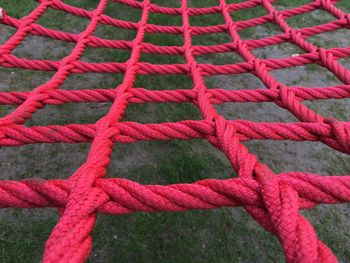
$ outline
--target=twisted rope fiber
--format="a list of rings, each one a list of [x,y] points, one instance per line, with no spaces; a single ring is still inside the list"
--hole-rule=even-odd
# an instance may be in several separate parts
[[[162,7],[145,0],[141,2],[133,0],[112,0],[143,11],[139,22],[123,21],[103,14],[108,0],[100,0],[95,10],[91,11],[69,5],[58,0],[39,0],[38,6],[26,16],[20,19],[14,18],[2,11],[1,23],[17,29],[14,35],[0,47],[0,65],[4,67],[56,72],[48,81],[29,92],[10,91],[0,93],[0,105],[18,105],[14,111],[0,119],[0,146],[16,146],[40,143],[91,143],[91,149],[86,162],[67,180],[26,179],[22,181],[0,180],[0,207],[19,207],[23,208],[58,207],[61,215],[46,244],[43,262],[81,262],[87,259],[91,251],[92,241],[90,234],[93,229],[98,212],[109,214],[126,214],[136,212],[177,211],[242,206],[264,228],[278,237],[287,262],[338,262],[332,252],[317,236],[312,226],[300,213],[300,209],[307,209],[319,204],[331,204],[350,202],[350,176],[324,176],[299,172],[275,174],[245,147],[242,142],[252,140],[268,140],[319,141],[341,152],[350,154],[350,124],[320,115],[303,104],[305,100],[345,99],[350,97],[350,73],[336,60],[350,56],[350,47],[324,49],[308,42],[307,37],[350,27],[350,17],[334,5],[337,1],[319,0],[288,10],[278,11],[271,5],[272,0],[252,0],[240,3],[227,4],[225,0],[219,0],[217,6],[198,8],[188,7],[187,0],[182,0],[180,8]],[[130,143],[146,140],[168,140],[173,139],[206,139],[215,147],[223,151],[239,178],[202,180],[190,184],[158,185],[142,185],[122,178],[105,179],[114,143]],[[26,121],[36,112],[48,105],[56,105],[75,102],[112,102],[109,112],[95,123],[39,126],[25,126]],[[187,120],[169,123],[143,124],[121,120],[129,103],[149,103],[175,102],[196,104],[201,113],[203,120]],[[214,105],[229,102],[244,103],[272,102],[292,113],[300,121],[292,123],[271,123],[240,120],[227,120],[216,111]],[[305,65],[316,63],[332,72],[344,85],[311,88],[299,86],[288,87],[274,78],[270,71]],[[11,53],[30,34],[75,43],[72,52],[60,61],[19,58]],[[110,89],[62,90],[61,86],[71,74],[83,74],[88,72],[113,73],[124,73],[124,78],[121,84]],[[91,20],[85,30],[79,34],[50,29],[35,23],[49,7]],[[133,85],[138,74],[185,74],[193,79],[193,89],[162,90],[158,91]],[[242,90],[207,89],[203,77],[220,74],[235,74],[252,73],[264,83],[267,89],[259,89],[252,87]],[[92,63],[79,60],[87,47],[131,50],[130,59],[124,63]],[[293,57],[276,59],[258,59],[251,51],[255,49],[280,44],[288,41],[306,52]],[[297,29],[291,28],[285,19],[318,10],[328,11],[335,19],[325,24]],[[133,41],[104,39],[93,35],[98,24],[113,26],[138,31]],[[268,22],[278,25],[284,33],[266,38],[242,40],[239,34],[241,30],[263,24]],[[242,56],[246,62],[222,65],[200,64],[195,60],[195,56],[233,51]],[[163,33],[184,35],[184,46],[161,46],[144,42],[144,33]],[[223,32],[229,34],[232,42],[210,46],[193,46],[192,36],[196,35]],[[171,55],[184,55],[186,64],[153,64],[140,61],[141,52]],[[150,12],[182,16],[183,26],[164,26],[147,23]],[[203,27],[190,25],[189,17],[206,14],[222,14],[225,24]],[[267,15],[243,21],[234,21],[229,13],[258,6],[264,7]]]

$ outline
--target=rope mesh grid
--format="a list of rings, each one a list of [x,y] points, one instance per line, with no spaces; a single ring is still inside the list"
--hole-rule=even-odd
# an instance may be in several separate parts
[[[100,0],[96,9],[91,11],[69,5],[59,0],[40,0],[38,6],[22,19],[17,19],[8,15],[2,10],[1,23],[18,29],[0,48],[0,65],[4,67],[56,72],[50,79],[30,92],[0,92],[0,105],[19,105],[14,111],[0,119],[0,145],[6,147],[42,143],[73,143],[90,142],[92,147],[85,163],[67,180],[26,179],[22,181],[0,180],[0,206],[25,208],[58,207],[62,215],[47,241],[43,258],[43,262],[81,262],[87,259],[91,250],[92,240],[90,234],[94,226],[97,213],[124,214],[136,212],[176,211],[242,206],[264,228],[278,237],[287,262],[337,262],[336,258],[332,252],[317,236],[311,224],[300,214],[300,210],[310,208],[318,204],[332,204],[350,201],[350,179],[349,175],[337,176],[324,176],[299,172],[276,174],[258,160],[241,142],[251,140],[274,140],[319,141],[338,151],[350,154],[350,124],[333,118],[325,118],[304,105],[303,100],[334,99],[350,98],[350,73],[337,60],[350,55],[350,47],[324,49],[306,41],[309,36],[350,27],[350,16],[336,7],[337,0],[317,0],[292,9],[279,11],[271,4],[272,0],[254,0],[229,4],[224,0],[220,0],[217,6],[197,8],[188,7],[187,0],[182,0],[180,8],[162,7],[145,0],[141,2],[133,0],[112,0],[143,11],[139,22],[122,21],[103,14],[108,0]],[[222,179],[208,179],[188,184],[160,185],[143,185],[121,178],[104,179],[114,143],[130,143],[146,140],[168,140],[172,139],[206,139],[215,147],[223,151],[237,174],[238,178]],[[109,112],[94,124],[81,124],[34,126],[24,126],[37,110],[49,105],[56,105],[75,102],[112,102]],[[158,103],[171,102],[181,103],[190,102],[197,106],[201,113],[203,120],[189,120],[167,123],[145,124],[121,121],[128,103]],[[227,120],[215,110],[214,105],[227,102],[271,102],[291,112],[300,122],[290,123],[270,123],[239,120]],[[324,87],[289,87],[279,82],[271,75],[270,71],[305,65],[316,63],[332,72],[344,85]],[[59,61],[27,59],[17,57],[11,52],[30,34],[76,43],[70,54]],[[125,74],[122,83],[113,89],[61,90],[61,86],[72,73],[84,74],[89,72]],[[89,24],[83,32],[76,34],[45,28],[35,22],[49,7],[89,19]],[[151,90],[133,87],[137,74],[181,74],[189,76],[193,81],[193,89],[161,90]],[[266,85],[267,89],[228,90],[207,88],[203,77],[221,74],[235,74],[252,73]],[[82,62],[80,58],[87,46],[131,50],[130,59],[124,63],[111,62],[107,63]],[[285,20],[290,17],[310,12],[321,8],[336,18],[331,22],[311,27],[294,29]],[[272,59],[258,59],[251,51],[255,49],[279,44],[289,42],[302,49],[306,53],[286,58]],[[138,31],[133,41],[104,39],[93,35],[98,24],[102,24]],[[242,30],[265,23],[274,23],[282,30],[282,34],[255,40],[243,40],[238,33]],[[199,64],[194,56],[235,51],[244,58],[245,62],[221,65]],[[184,46],[161,46],[144,42],[144,33],[162,33],[184,35]],[[192,35],[223,32],[229,33],[232,42],[210,46],[196,46],[192,44]],[[181,55],[185,56],[186,64],[153,64],[140,61],[141,52],[158,54]],[[182,26],[163,26],[147,23],[150,12],[182,16]],[[225,24],[210,26],[191,26],[188,17],[206,14],[221,14]],[[268,11],[266,15],[242,21],[233,21],[229,13],[259,6]]]

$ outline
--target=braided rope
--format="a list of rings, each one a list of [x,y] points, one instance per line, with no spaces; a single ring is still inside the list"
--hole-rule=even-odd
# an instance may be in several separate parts
[[[108,0],[100,0],[96,10],[90,11],[69,5],[58,0],[39,0],[39,4],[31,13],[19,20],[6,14],[4,10],[0,8],[0,22],[17,29],[14,35],[0,47],[0,66],[7,67],[56,72],[50,79],[30,92],[0,92],[0,105],[17,105],[16,109],[5,117],[0,118],[0,146],[15,146],[40,143],[68,143],[91,142],[91,149],[86,161],[68,180],[51,180],[31,179],[20,181],[0,180],[0,207],[56,207],[60,209],[61,217],[47,241],[43,258],[43,262],[81,262],[87,259],[91,251],[92,241],[91,235],[98,212],[110,214],[126,214],[140,211],[151,212],[243,206],[250,215],[267,230],[277,236],[282,246],[287,262],[338,262],[332,252],[317,236],[311,224],[298,211],[320,204],[333,204],[350,201],[350,176],[324,176],[299,172],[275,174],[257,159],[241,142],[251,140],[267,140],[319,141],[338,151],[350,154],[350,124],[333,119],[327,119],[304,105],[303,100],[350,98],[350,73],[337,60],[350,55],[350,47],[323,49],[307,41],[308,36],[350,27],[350,15],[346,14],[335,6],[336,0],[319,0],[288,10],[278,11],[271,5],[272,0],[251,0],[240,3],[227,4],[225,0],[219,0],[218,6],[199,8],[189,8],[186,0],[182,0],[180,8],[161,7],[146,0],[140,2],[133,0],[112,0],[118,3],[142,10],[141,20],[137,22],[123,21],[103,14]],[[104,179],[114,143],[131,143],[144,140],[169,140],[173,139],[206,139],[215,147],[223,151],[239,177],[225,180],[209,179],[187,184],[161,185],[142,185],[122,178]],[[24,125],[39,108],[73,102],[112,102],[109,112],[94,124],[80,124],[37,126],[28,127]],[[153,124],[144,124],[120,121],[129,103],[143,103],[147,102],[160,103],[166,102],[193,103],[198,107],[203,119]],[[300,121],[293,123],[270,123],[241,120],[227,120],[216,111],[213,105],[227,102],[272,102],[292,113]],[[274,78],[271,71],[316,63],[332,72],[344,85],[308,88],[299,86],[288,87]],[[76,44],[70,54],[59,61],[17,58],[12,52],[29,34],[70,42]],[[61,86],[72,73],[84,74],[88,72],[113,73],[124,73],[124,78],[121,84],[110,90],[102,89],[62,90]],[[46,28],[36,23],[49,7],[89,19],[89,24],[83,32],[76,34]],[[193,79],[193,89],[162,90],[156,91],[133,86],[138,74],[186,74]],[[208,89],[202,77],[220,74],[235,74],[251,73],[258,77],[268,89],[225,90],[220,88]],[[79,60],[86,47],[132,50],[128,62],[91,63]],[[302,49],[305,54],[279,59],[258,59],[251,51],[255,49],[284,43],[290,42]],[[335,17],[333,21],[317,26],[295,29],[286,22],[287,18],[317,10],[323,9]],[[104,39],[93,35],[96,27],[101,24],[138,31],[133,41]],[[268,22],[278,25],[284,33],[256,40],[243,40],[239,34],[241,30],[263,24]],[[199,64],[194,56],[234,51],[244,58],[245,62],[221,65]],[[184,35],[184,46],[161,46],[144,42],[144,33],[163,33]],[[186,64],[153,64],[139,61],[142,52],[158,54],[184,55]],[[232,42],[210,46],[192,45],[192,36],[196,35],[225,32],[230,35]],[[182,16],[182,26],[162,26],[148,23],[148,17],[151,12]],[[206,14],[222,14],[225,24],[203,27],[190,25],[189,17]],[[243,21],[234,21],[229,13],[262,5],[268,14]]]

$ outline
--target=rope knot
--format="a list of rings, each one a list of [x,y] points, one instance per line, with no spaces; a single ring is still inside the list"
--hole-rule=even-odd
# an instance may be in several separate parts
[[[325,123],[327,123],[332,126],[331,127],[334,135],[339,144],[340,147],[344,152],[349,153],[350,153],[350,129],[349,125],[346,125],[343,123],[334,118],[329,118],[325,120]]]
[[[281,13],[276,10],[275,9],[272,13],[272,15],[275,19],[275,20],[279,22],[284,22],[282,21],[284,17],[282,13]]]
[[[0,131],[0,142],[1,140],[6,138],[6,134],[1,130]]]
[[[70,57],[67,57],[63,59],[59,62],[61,68],[68,72],[70,72],[75,67],[74,64],[76,62],[74,58]]]
[[[221,141],[222,141],[226,130],[227,124],[227,122],[223,116],[219,115],[217,115],[214,120],[215,122],[216,136],[220,142]],[[232,129],[232,133],[234,133],[236,132],[235,128],[233,131]]]
[[[332,66],[334,62],[334,56],[332,52],[328,52],[326,49],[322,48],[317,48],[317,50],[315,50],[319,53],[319,57],[322,63],[328,67],[332,67]]]
[[[350,14],[345,14],[345,18],[347,19],[348,26],[350,26]]]
[[[264,184],[268,183],[272,181],[279,180],[279,177],[278,177],[274,174],[272,172],[266,165],[259,163],[256,164],[255,171],[256,179],[263,184]]]

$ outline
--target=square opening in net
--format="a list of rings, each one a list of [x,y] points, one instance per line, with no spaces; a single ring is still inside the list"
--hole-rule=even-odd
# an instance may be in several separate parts
[[[233,21],[241,21],[248,20],[259,17],[263,16],[268,15],[268,13],[264,7],[260,5],[254,7],[241,9],[230,13]]]
[[[230,34],[223,32],[222,33],[218,33],[202,34],[193,35],[192,38],[192,45],[201,45],[208,46],[222,44],[233,42],[231,40]]]
[[[0,45],[2,45],[8,41],[12,35],[14,35],[17,30],[16,28],[2,24],[1,27],[0,41]]]
[[[57,105],[47,105],[43,108],[34,113],[31,119],[29,119],[26,123],[27,126],[37,126],[56,125],[79,124],[94,124],[101,118],[107,114],[110,108],[112,102],[94,103],[96,102],[89,102],[85,103],[68,103]]]
[[[47,82],[54,74],[54,72],[48,71],[42,71],[32,70],[13,68],[8,68],[0,67],[0,91],[4,92],[5,91],[31,91],[38,86]]]
[[[168,55],[153,53],[142,53],[141,56],[140,61],[147,62],[154,64],[186,64],[186,61],[184,56],[182,55]]]
[[[293,9],[303,5],[312,3],[314,1],[310,0],[292,0],[294,1],[286,0],[278,0],[271,2],[271,3],[275,9],[279,11],[284,10]]]
[[[350,30],[346,28],[336,30],[318,34],[313,36],[308,37],[306,40],[311,43],[319,47],[322,47],[327,49],[341,47],[346,47],[350,46]]]
[[[322,87],[334,85],[343,84],[340,80],[336,78],[332,72],[325,68],[317,64],[306,64],[308,65],[287,68],[273,71],[269,73],[280,82],[285,84],[288,86],[295,86],[316,87]]]
[[[174,15],[166,14],[151,12],[149,13],[148,22],[150,24],[154,24],[164,26],[182,26],[182,19],[181,15]]]
[[[163,46],[182,46],[184,43],[184,37],[180,34],[157,33],[156,33],[146,33],[144,38],[144,42],[152,43],[153,44]]]
[[[306,13],[298,15],[296,15],[286,19],[286,22],[293,28],[297,29],[302,28],[311,27],[327,23],[332,21],[336,19],[332,15],[326,11],[318,9],[311,12]]]
[[[286,42],[276,45],[268,46],[251,50],[252,53],[257,57],[262,59],[277,58],[285,58],[292,57],[298,55],[306,53],[296,45],[292,43],[288,42]]]
[[[123,117],[123,121],[128,121],[142,123],[154,123],[171,122],[175,122],[187,120],[198,120],[202,119],[199,109],[192,103],[144,103],[142,104],[130,104],[127,109]]]
[[[65,81],[61,87],[61,89],[69,90],[96,89],[114,89],[121,84],[124,78],[124,74],[108,73],[86,73],[82,74],[70,74]]]
[[[156,74],[149,74],[147,75],[137,75],[136,81],[134,85],[134,87],[139,87],[151,90],[165,90],[186,89],[192,89],[193,87],[193,81],[190,77],[186,75],[166,74],[162,75]]]
[[[207,7],[218,6],[218,1],[216,0],[199,0],[201,1],[195,0],[189,0],[188,3],[188,7],[195,8],[200,8]]]
[[[13,50],[12,54],[20,58],[32,59],[39,60],[53,60],[58,61],[69,55],[77,43],[72,42],[67,42],[39,36],[29,35]]]
[[[66,32],[78,34],[86,29],[90,21],[89,18],[85,18],[75,15],[59,10],[54,9],[49,7],[46,11],[36,22],[41,25],[47,28]]]
[[[252,154],[255,154],[261,162],[266,164],[271,168],[273,172],[279,173],[283,173],[291,171],[302,171],[306,173],[316,173],[324,175],[334,175],[347,174],[349,168],[348,155],[337,151],[320,142],[301,141],[290,141],[286,140],[282,141],[265,140],[261,141],[254,141],[244,142]]]
[[[208,178],[228,178],[234,175],[232,167],[227,159],[222,152],[214,147],[205,140],[179,140],[178,139],[165,141],[143,141],[130,144],[119,144],[112,153],[111,159],[111,163],[108,168],[108,178],[120,178],[132,180],[142,184],[156,184],[165,185],[177,183],[189,183]]]
[[[115,49],[111,48],[93,47],[87,47],[81,58],[81,61],[90,62],[97,62],[95,63],[102,62],[125,62],[130,58],[131,52],[130,50]]]
[[[61,0],[62,2],[75,7],[81,8],[86,10],[91,11],[97,8],[98,4],[98,2],[94,1],[90,1],[78,0],[80,1],[74,0]]]
[[[162,7],[179,8],[181,7],[181,1],[172,1],[156,0],[152,0],[151,3]]]
[[[280,27],[276,24],[271,22],[270,24],[269,22],[261,25],[246,28],[239,31],[238,32],[241,38],[244,39],[261,39],[271,37],[273,37],[284,33]]]
[[[1,2],[1,6],[5,11],[6,9],[6,14],[15,18],[20,19],[32,12],[39,4],[39,2],[35,1],[29,1],[24,4],[19,4],[14,1],[3,1]]]
[[[104,39],[111,40],[121,40],[132,41],[136,36],[137,31],[118,27],[109,25],[101,24],[99,24],[96,29],[94,33],[94,36]]]
[[[231,52],[216,53],[204,54],[196,57],[197,62],[201,63],[202,64],[213,64],[218,65],[233,64],[245,62],[245,60],[236,52],[233,51]]]
[[[202,26],[202,27],[218,25],[225,24],[225,21],[223,15],[220,13],[214,13],[216,14],[199,15],[191,16],[189,17],[191,26]]]
[[[66,179],[74,173],[85,161],[90,149],[90,145],[86,143],[77,144],[61,143],[53,143],[51,144],[40,144],[24,145],[20,147],[2,147],[0,154],[1,158],[7,161],[0,164],[1,169],[3,173],[2,179],[15,180],[21,180],[35,178],[39,178],[49,180]]]
[[[122,20],[126,21],[137,22],[141,20],[142,10],[138,8],[133,7],[126,4],[123,4],[111,1],[108,1],[107,5],[104,11],[104,14],[114,19]]]
[[[208,88],[222,89],[229,90],[240,90],[261,89],[266,88],[266,87],[262,81],[251,73],[240,73],[242,74],[220,75],[206,76],[204,77],[205,83]]]
[[[326,118],[334,118],[341,121],[350,121],[350,99],[328,99],[326,100],[308,100],[303,102],[304,105],[308,106],[308,107]]]
[[[229,4],[235,4],[239,3],[246,2],[246,0],[226,0],[226,3]]]
[[[269,102],[257,103],[251,102],[237,103],[239,102],[232,103],[228,102],[215,106],[219,114],[223,115],[227,120],[246,120],[256,122],[294,122],[299,121],[294,115],[284,108],[280,107],[273,102]]]

